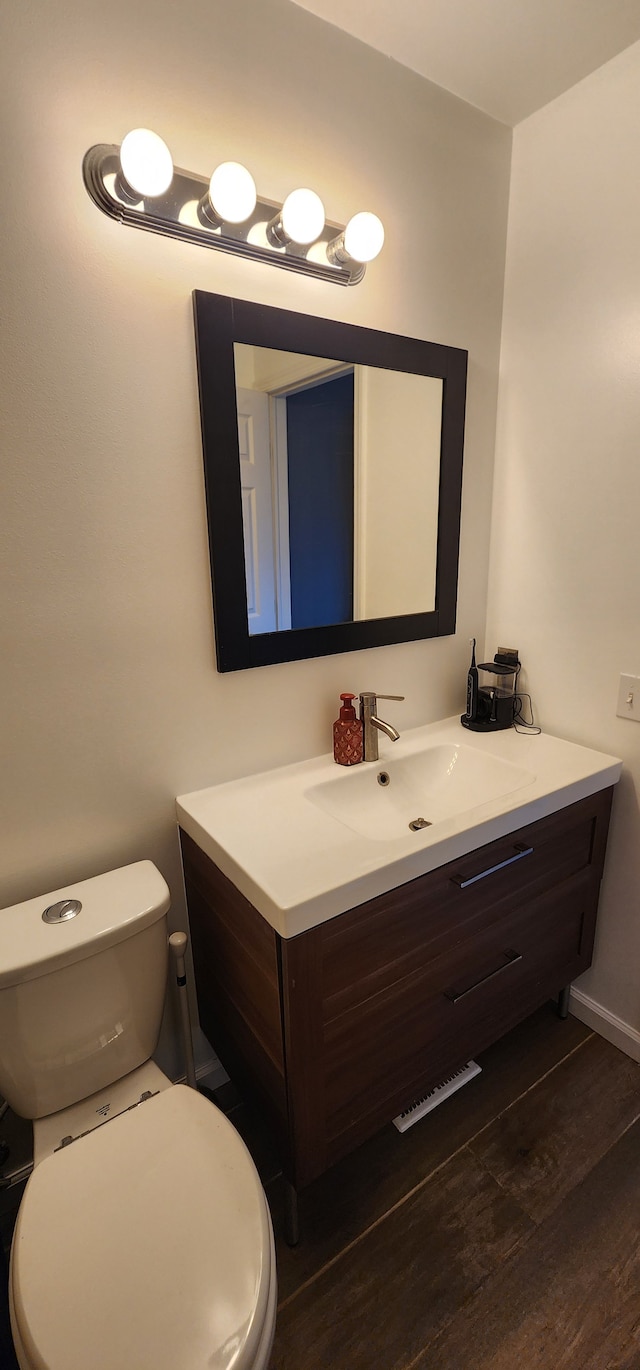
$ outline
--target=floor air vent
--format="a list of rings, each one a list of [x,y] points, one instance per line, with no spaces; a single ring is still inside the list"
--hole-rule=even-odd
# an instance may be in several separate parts
[[[481,1068],[475,1061],[470,1061],[436,1087],[417,1100],[392,1121],[399,1132],[404,1132],[415,1123],[481,1072]]]

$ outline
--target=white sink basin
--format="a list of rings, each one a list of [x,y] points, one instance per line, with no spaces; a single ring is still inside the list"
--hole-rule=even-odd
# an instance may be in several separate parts
[[[296,935],[340,913],[617,782],[622,767],[619,759],[546,735],[520,735],[512,729],[486,736],[465,731],[457,717],[405,732],[396,744],[380,737],[381,761],[343,769],[327,755],[204,789],[177,799],[178,823],[283,937]],[[428,825],[413,831],[408,824],[422,817]],[[389,785],[377,784],[382,771],[389,777]]]
[[[535,781],[535,775],[530,771],[494,755],[475,750],[470,745],[437,743],[396,759],[392,755],[384,762],[361,764],[305,790],[304,798],[365,838],[388,841],[411,832],[418,833],[428,827],[509,794]]]

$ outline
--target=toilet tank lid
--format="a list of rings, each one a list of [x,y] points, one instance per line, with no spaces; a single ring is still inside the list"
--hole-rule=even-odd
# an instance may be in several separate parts
[[[165,916],[170,904],[169,889],[162,875],[151,861],[144,860],[62,888],[45,895],[0,910],[0,989],[19,984],[53,972],[63,966],[89,957],[130,937]],[[42,915],[46,909],[63,901],[78,901],[82,906],[77,915],[59,922],[45,922]]]

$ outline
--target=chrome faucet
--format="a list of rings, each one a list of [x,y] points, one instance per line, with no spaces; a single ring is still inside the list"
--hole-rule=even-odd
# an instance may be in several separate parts
[[[394,727],[378,717],[376,711],[378,698],[383,699],[402,701],[405,696],[396,696],[378,695],[374,692],[361,692],[359,697],[360,701],[360,715],[363,725],[363,761],[377,761],[379,757],[379,743],[378,732],[382,731],[390,740],[397,741],[400,735]]]

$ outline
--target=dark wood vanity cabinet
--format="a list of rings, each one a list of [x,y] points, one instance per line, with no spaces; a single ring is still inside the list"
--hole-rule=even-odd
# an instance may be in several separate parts
[[[254,1097],[273,1125],[281,1143],[285,1174],[300,1189],[575,978],[590,965],[612,795],[611,788],[593,795],[290,939],[282,939],[186,833],[181,835],[201,1025],[232,1078]]]

